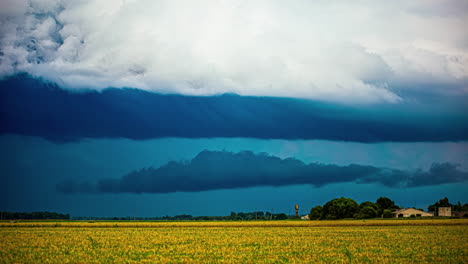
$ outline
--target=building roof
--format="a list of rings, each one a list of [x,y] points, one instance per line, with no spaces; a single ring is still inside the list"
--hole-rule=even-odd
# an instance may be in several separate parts
[[[406,209],[402,209],[392,212],[395,214],[407,213],[416,214],[420,213],[423,214],[428,214],[428,212],[425,212],[417,209],[411,208],[404,208]]]

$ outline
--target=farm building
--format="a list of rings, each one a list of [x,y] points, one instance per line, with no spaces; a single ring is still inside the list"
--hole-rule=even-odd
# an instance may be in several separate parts
[[[420,217],[424,217],[433,216],[433,214],[432,213],[428,213],[423,211],[412,208],[408,208],[406,209],[401,209],[394,212],[393,213],[394,217],[398,218],[401,217],[409,217],[413,216]]]
[[[305,215],[300,218],[303,220],[310,220],[309,215]]]
[[[453,215],[452,214],[451,207],[438,207],[437,216],[445,216],[449,217]]]

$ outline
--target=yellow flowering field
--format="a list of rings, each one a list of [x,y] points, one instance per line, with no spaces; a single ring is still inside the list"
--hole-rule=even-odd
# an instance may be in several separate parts
[[[203,222],[44,222],[0,223],[0,263],[221,263],[366,263],[468,263],[468,220],[457,219],[451,220],[428,220],[300,221]]]
[[[288,220],[282,221],[178,221],[88,221],[51,220],[36,221],[32,220],[12,221],[0,221],[0,228],[5,227],[95,227],[137,227],[146,228],[189,227],[317,227],[324,226],[328,227],[333,226],[379,226],[412,225],[421,226],[444,225],[468,225],[468,219],[445,219],[441,218],[423,219],[419,218],[413,219],[383,219],[361,220],[304,221],[292,221]]]

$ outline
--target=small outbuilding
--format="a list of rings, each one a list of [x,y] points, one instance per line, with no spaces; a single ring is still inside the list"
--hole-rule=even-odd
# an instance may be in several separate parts
[[[448,217],[452,216],[452,214],[451,207],[437,207],[438,211],[436,212],[438,212],[437,216],[443,216]]]
[[[408,208],[404,209],[401,209],[393,212],[393,216],[396,218],[405,217],[426,217],[433,216],[433,214],[412,208]]]

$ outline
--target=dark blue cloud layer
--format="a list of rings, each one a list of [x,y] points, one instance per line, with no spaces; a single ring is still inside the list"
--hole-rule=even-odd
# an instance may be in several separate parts
[[[307,184],[317,186],[334,183],[350,182],[365,183],[375,183],[394,188],[424,186],[463,182],[468,180],[468,172],[459,171],[457,166],[449,163],[433,164],[429,171],[406,171],[351,164],[347,166],[329,165],[314,163],[306,164],[299,160],[292,158],[283,159],[263,153],[257,154],[247,151],[236,153],[221,151],[202,151],[192,161],[184,162],[171,162],[158,168],[147,168],[131,172],[119,179],[100,179],[96,185],[85,182],[79,183],[72,181],[67,181],[60,183],[56,186],[58,191],[65,193],[84,193],[88,192],[109,193],[154,193],[193,192],[223,189],[230,189],[263,186],[281,186]]]
[[[372,142],[397,141],[401,142],[420,141],[455,141],[468,139],[468,120],[464,106],[445,111],[441,105],[432,105],[428,108],[406,104],[355,107],[316,102],[300,99],[227,95],[201,97],[174,95],[164,95],[133,89],[107,89],[101,92],[89,90],[77,92],[62,89],[56,85],[32,78],[26,75],[17,75],[0,81],[0,134],[11,133],[38,136],[57,141],[78,140],[85,137],[96,138],[119,138],[142,139],[169,137],[199,138],[204,137],[237,137],[289,139],[315,139]]]

